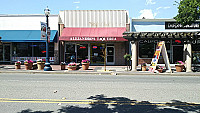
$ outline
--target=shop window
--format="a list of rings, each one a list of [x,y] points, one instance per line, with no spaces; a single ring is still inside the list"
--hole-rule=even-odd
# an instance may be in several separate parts
[[[105,48],[105,44],[91,44],[91,63],[98,64],[103,64],[104,62],[104,53],[103,55]]]
[[[200,64],[200,46],[198,45],[192,45],[192,63],[195,64]]]
[[[32,43],[13,43],[13,53],[12,53],[14,57],[31,57],[32,55],[32,46],[31,48]]]
[[[3,45],[0,44],[0,54],[1,52],[0,57],[0,61],[3,61]]]
[[[34,55],[32,56],[37,57],[46,57],[46,43],[33,43],[32,45],[34,49]],[[54,55],[54,47],[53,43],[49,43],[49,57],[53,57]]]
[[[88,44],[77,44],[77,62],[80,63],[81,63],[82,60],[87,59],[88,59]]]
[[[142,58],[152,58],[154,54],[155,50],[154,52],[154,48],[155,44],[151,44],[147,43],[145,44],[139,44],[139,57]]]
[[[46,43],[13,43],[13,56],[16,57],[46,57]],[[54,43],[49,43],[49,57],[53,57],[54,55]]]
[[[75,48],[75,44],[66,44],[65,48],[66,47],[65,51],[66,49],[65,54],[65,61],[68,63],[72,62],[76,62],[76,57]]]
[[[33,43],[33,45],[32,45],[34,48],[34,57],[45,57],[46,55],[46,44],[44,43]]]

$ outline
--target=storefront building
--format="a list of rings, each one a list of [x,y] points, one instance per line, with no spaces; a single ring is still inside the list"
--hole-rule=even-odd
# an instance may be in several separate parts
[[[12,63],[19,60],[19,61],[30,60],[36,61],[37,59],[46,58],[46,43],[45,45],[46,40],[42,39],[41,38],[41,26],[40,22],[45,22],[47,18],[43,15],[0,15],[0,35],[1,39],[0,48],[0,63]],[[58,61],[58,50],[56,47],[58,48],[58,19],[58,15],[51,15],[49,19],[51,30],[50,42],[49,47],[49,51],[50,61],[54,64],[56,60]]]
[[[183,26],[175,21],[174,19],[133,19],[132,22],[132,32],[127,33],[123,33],[127,36],[124,36],[125,39],[129,39],[129,41],[133,41],[133,42],[136,47],[135,46],[136,53],[135,51],[133,52],[137,54],[135,60],[136,58],[136,65],[140,65],[140,64],[145,62],[149,64],[150,64],[153,56],[156,49],[157,42],[161,41],[165,41],[165,43],[169,60],[171,64],[175,64],[177,61],[181,61],[186,62],[187,58],[185,58],[189,55],[187,53],[192,49],[191,54],[188,58],[190,57],[192,65],[193,64],[200,64],[199,59],[200,49],[200,45],[199,47],[200,40],[198,40],[200,28],[200,23],[198,20],[197,22],[190,25]],[[165,63],[161,55],[159,62],[160,63]],[[191,45],[191,49],[189,50],[188,49],[189,45]]]
[[[79,63],[85,59],[91,59],[91,65],[103,65],[105,60],[107,65],[125,65],[125,61],[123,55],[128,52],[128,41],[123,38],[122,32],[129,31],[129,27],[128,12],[125,10],[66,10],[64,11],[60,11],[60,20],[59,18],[60,34],[59,40],[60,42],[60,57],[61,61],[64,61],[68,63],[75,62]]]

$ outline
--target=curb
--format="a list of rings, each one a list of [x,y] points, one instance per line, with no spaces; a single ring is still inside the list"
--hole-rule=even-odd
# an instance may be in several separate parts
[[[158,76],[156,75],[163,76],[200,76],[200,72],[182,72],[166,73],[158,73],[142,72],[122,72],[112,71],[108,71],[104,72],[104,71],[91,72],[87,71],[88,72],[84,71],[78,71],[80,72],[74,71],[67,71],[69,70],[61,71],[31,71],[33,70],[19,71],[14,70],[12,71],[5,71],[7,70],[1,71],[0,69],[0,74],[3,73],[16,73],[31,74],[73,74],[77,75],[81,74],[85,74],[100,75],[153,75]]]

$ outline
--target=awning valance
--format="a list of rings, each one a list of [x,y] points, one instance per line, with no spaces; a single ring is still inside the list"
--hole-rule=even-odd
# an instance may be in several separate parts
[[[64,41],[127,41],[127,40],[123,38],[123,34],[126,30],[126,28],[124,27],[117,27],[113,28],[109,27],[110,28],[64,28],[62,32],[62,34],[59,38],[59,40]]]
[[[128,40],[167,40],[171,39],[186,40],[194,40],[199,38],[200,37],[200,33],[198,32],[124,32],[123,35],[127,35],[122,37]]]
[[[1,41],[4,42],[46,42],[46,40],[41,40],[41,31],[39,30],[0,30],[0,37],[2,38]],[[55,42],[57,39],[57,30],[51,30],[50,42],[54,42],[53,41]]]

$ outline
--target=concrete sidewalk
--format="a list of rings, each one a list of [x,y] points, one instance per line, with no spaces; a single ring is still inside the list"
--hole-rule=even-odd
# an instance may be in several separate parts
[[[127,71],[127,67],[125,66],[106,66],[106,72],[104,66],[90,66],[88,70],[82,70],[82,68],[81,68],[78,70],[70,71],[72,70],[67,70],[67,68],[66,66],[66,70],[61,70],[61,66],[59,65],[51,65],[53,71],[49,71],[37,70],[38,69],[32,70],[25,70],[25,66],[23,65],[21,65],[21,69],[15,69],[15,66],[13,65],[0,65],[0,73],[21,73],[38,74],[87,74],[104,75],[161,75],[178,76],[200,76],[200,72],[192,72],[188,73],[184,72],[179,72],[173,71],[173,73],[165,73],[167,72],[161,73],[154,73],[147,71],[139,71],[140,70],[140,66],[137,67],[138,70],[137,72]],[[173,70],[175,70],[173,66],[172,69]]]

